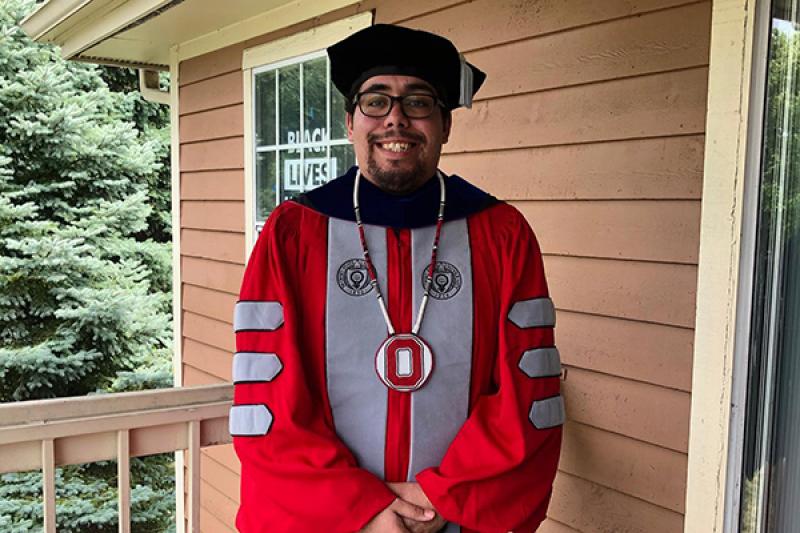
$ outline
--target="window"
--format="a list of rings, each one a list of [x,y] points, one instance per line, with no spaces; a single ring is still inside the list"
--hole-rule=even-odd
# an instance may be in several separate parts
[[[800,66],[800,0],[775,0],[771,6],[759,195],[757,216],[747,386],[738,531],[748,533],[797,531],[797,509],[800,502],[800,359],[800,216]]]
[[[353,149],[346,139],[344,99],[331,84],[326,48],[353,33],[372,25],[373,12],[363,12],[355,15],[271,41],[245,50],[242,57],[244,89],[245,253],[249,255],[264,221],[280,202],[304,191],[310,190],[343,173],[356,162]]]
[[[288,60],[253,69],[255,148],[255,195],[256,223],[259,228],[277,204],[296,195],[321,185],[345,171],[355,163],[354,152],[347,139],[343,98],[330,82],[329,61],[324,50]]]

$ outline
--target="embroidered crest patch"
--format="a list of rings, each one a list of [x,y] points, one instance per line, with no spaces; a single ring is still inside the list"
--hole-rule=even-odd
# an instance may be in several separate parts
[[[337,282],[340,289],[348,295],[357,297],[369,293],[372,289],[368,273],[366,261],[362,259],[353,258],[343,263],[339,268],[337,272]]]
[[[462,285],[462,278],[460,273],[455,266],[447,262],[441,261],[437,261],[432,278],[430,293],[431,297],[440,300],[450,299],[458,293]],[[424,289],[427,270],[422,272],[422,285]]]

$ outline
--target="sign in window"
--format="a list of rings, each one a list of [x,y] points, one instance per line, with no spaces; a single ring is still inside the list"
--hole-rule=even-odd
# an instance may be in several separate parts
[[[323,50],[298,58],[255,69],[253,75],[254,98],[256,223],[259,227],[278,203],[326,183],[355,164],[354,152],[347,139],[343,98],[331,83],[328,58]]]

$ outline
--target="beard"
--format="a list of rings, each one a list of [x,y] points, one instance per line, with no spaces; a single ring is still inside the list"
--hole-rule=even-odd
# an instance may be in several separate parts
[[[408,169],[399,168],[399,164],[396,168],[381,168],[377,163],[371,150],[367,166],[369,175],[380,188],[388,192],[395,194],[404,194],[412,192],[422,185],[428,177],[421,160],[417,160],[412,168]],[[392,162],[393,167],[398,164]]]
[[[386,138],[399,137],[396,133],[390,132],[380,136],[374,135],[368,136],[369,148],[367,167],[369,175],[376,184],[385,191],[394,194],[407,194],[419,188],[430,176],[421,158],[417,159],[411,168],[402,168],[399,161],[388,161],[389,168],[381,168],[375,158],[375,148],[374,143]],[[402,136],[410,141],[418,144],[425,141],[424,136],[411,135],[407,134]]]

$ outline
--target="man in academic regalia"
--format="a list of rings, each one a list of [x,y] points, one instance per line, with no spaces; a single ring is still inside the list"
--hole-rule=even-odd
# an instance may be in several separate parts
[[[450,41],[430,33],[377,24],[330,47],[331,79],[347,100],[347,129],[359,166],[325,185],[281,205],[270,215],[249,260],[235,314],[237,349],[232,366],[236,392],[229,425],[242,466],[241,504],[236,525],[244,532],[531,532],[544,520],[558,461],[564,412],[560,389],[560,358],[554,343],[554,308],[548,294],[539,246],[528,224],[517,210],[457,177],[438,170],[441,148],[450,134],[452,109],[469,105],[486,76],[462,57]]]

